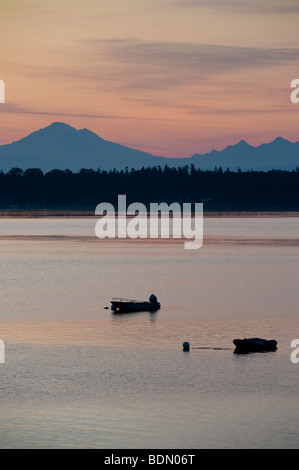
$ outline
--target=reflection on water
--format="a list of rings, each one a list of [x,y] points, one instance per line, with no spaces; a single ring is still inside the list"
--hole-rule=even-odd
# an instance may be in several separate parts
[[[193,351],[186,353],[180,351],[143,348],[80,346],[47,346],[17,345],[8,347],[9,362],[2,371],[0,437],[1,447],[10,448],[16,447],[35,448],[45,447],[124,448],[209,448],[226,447],[247,448],[261,447],[280,448],[297,446],[298,400],[298,384],[297,375],[291,371],[288,359],[278,353],[259,355],[236,356],[230,351]]]
[[[98,240],[94,234],[94,219],[1,219],[0,230],[1,269],[0,273],[1,305],[0,337],[6,344],[6,363],[0,366],[1,386],[0,447],[83,447],[122,448],[183,447],[187,448],[240,447],[296,447],[297,424],[299,416],[297,366],[290,362],[290,342],[297,336],[299,293],[295,283],[298,278],[298,248],[299,218],[279,218],[209,219],[204,222],[204,246],[199,250],[184,250],[182,240]],[[157,312],[119,315],[110,311],[110,299],[120,296],[147,299],[154,292],[163,307]],[[256,336],[278,340],[278,350],[270,354],[234,356],[233,338]],[[182,353],[183,341],[190,341],[190,353]]]

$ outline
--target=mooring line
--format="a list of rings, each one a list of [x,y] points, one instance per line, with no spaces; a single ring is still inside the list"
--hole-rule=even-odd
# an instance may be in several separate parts
[[[217,350],[233,350],[233,348],[229,348],[213,347],[191,347],[191,349],[202,349]]]

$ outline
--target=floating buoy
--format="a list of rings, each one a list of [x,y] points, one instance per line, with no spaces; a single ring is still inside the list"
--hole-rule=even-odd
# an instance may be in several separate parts
[[[188,343],[187,341],[183,343],[183,351],[188,351],[190,350],[190,346],[189,341]]]

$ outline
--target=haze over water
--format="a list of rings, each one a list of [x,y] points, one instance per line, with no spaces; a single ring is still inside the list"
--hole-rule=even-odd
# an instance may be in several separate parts
[[[291,341],[298,337],[298,277],[299,219],[295,217],[278,217],[204,218],[204,244],[200,250],[184,250],[184,240],[100,240],[95,237],[95,218],[1,218],[0,228],[1,272],[1,314],[0,337],[5,343],[6,363],[0,365],[0,448],[190,448],[298,448],[298,366],[290,361]],[[117,315],[110,311],[110,301],[115,295],[146,300],[153,292],[163,306],[159,312]],[[279,341],[276,353],[235,355],[232,339],[255,336]],[[187,340],[192,345],[189,353],[182,352],[182,343]]]

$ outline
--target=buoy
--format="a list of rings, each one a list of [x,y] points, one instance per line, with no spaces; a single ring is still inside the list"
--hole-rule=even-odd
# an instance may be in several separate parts
[[[190,350],[190,346],[189,341],[188,343],[187,341],[183,343],[183,351],[188,351]]]

